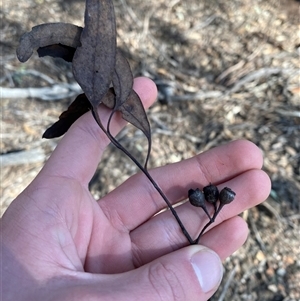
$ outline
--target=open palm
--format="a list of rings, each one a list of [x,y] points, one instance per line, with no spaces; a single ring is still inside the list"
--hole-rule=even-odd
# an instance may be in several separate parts
[[[187,265],[190,257],[205,248],[198,246],[183,248],[189,244],[169,210],[155,215],[165,207],[165,203],[142,172],[132,177],[97,203],[88,190],[88,184],[94,173],[103,152],[109,141],[97,126],[90,113],[87,113],[74,124],[62,140],[38,176],[11,205],[2,218],[2,245],[3,271],[2,275],[3,291],[8,300],[207,300],[216,289],[216,285],[207,290],[200,286],[191,264]],[[261,170],[262,156],[258,148],[248,141],[236,141],[201,154],[188,160],[151,170],[151,174],[173,204],[186,199],[188,189],[205,186],[212,182],[220,188],[227,186],[232,188],[237,194],[235,201],[223,209],[216,221],[200,240],[201,244],[214,250],[223,260],[243,244],[248,234],[246,224],[237,214],[263,201],[269,193],[270,183],[266,174]],[[194,239],[208,219],[202,210],[183,202],[176,210],[190,234]],[[152,104],[156,96],[156,88],[152,82],[144,78],[137,78],[134,87],[147,108]],[[115,135],[126,123],[117,115],[111,126]],[[100,116],[105,123],[109,115],[108,109],[100,107]],[[216,255],[212,252],[206,252],[208,259]],[[214,269],[214,262],[212,261],[210,268]]]

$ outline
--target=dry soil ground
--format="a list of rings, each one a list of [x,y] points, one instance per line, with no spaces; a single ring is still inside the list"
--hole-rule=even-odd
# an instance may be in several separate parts
[[[118,29],[118,43],[129,60],[135,75],[145,75],[156,81],[160,92],[159,101],[148,112],[153,134],[153,149],[150,162],[151,167],[178,161],[231,140],[242,138],[251,140],[262,149],[265,157],[264,168],[272,180],[272,191],[267,202],[242,214],[250,226],[250,236],[244,247],[226,260],[224,281],[212,300],[262,300],[275,301],[300,300],[300,175],[299,171],[300,153],[300,93],[299,70],[300,39],[299,2],[292,0],[191,0],[187,1],[139,0],[114,0]],[[15,52],[21,34],[40,23],[62,21],[82,25],[84,2],[77,0],[12,0],[1,2],[1,86],[10,89],[2,90],[1,101],[1,209],[2,213],[16,196],[33,179],[59,140],[45,141],[41,139],[42,132],[58,118],[61,111],[66,108],[77,92],[69,63],[50,58],[39,59],[36,54],[27,64],[18,63]],[[95,198],[105,194],[138,170],[122,153],[110,146],[90,185]],[[120,141],[136,156],[142,157],[146,149],[146,142],[138,131],[129,126],[119,136]],[[65,91],[52,89],[51,99],[60,96],[60,100],[41,100],[44,91],[35,97],[25,97],[29,87],[52,87],[56,84]],[[20,95],[16,95],[17,88],[23,88]],[[15,98],[9,98],[7,93],[13,93]]]

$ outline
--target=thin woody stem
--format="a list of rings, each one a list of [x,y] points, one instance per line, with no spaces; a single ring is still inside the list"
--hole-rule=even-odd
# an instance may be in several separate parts
[[[191,244],[195,243],[194,242],[179,217],[176,211],[166,196],[158,185],[152,177],[146,168],[141,165],[122,145],[116,140],[110,132],[109,128],[112,117],[115,112],[114,110],[110,115],[107,126],[107,131],[104,129],[102,124],[99,119],[99,116],[95,117],[95,113],[93,111],[93,114],[97,122],[101,128],[105,133],[110,140],[114,145],[128,156],[136,165],[146,176],[157,191],[161,196],[165,202],[175,218],[181,229],[183,233],[189,242]]]
[[[209,226],[213,223],[214,223],[217,216],[220,212],[224,205],[225,204],[220,204],[218,208],[214,204],[215,210],[214,215],[210,218],[209,222],[205,225],[198,236],[194,241],[193,244],[198,244],[201,237]]]

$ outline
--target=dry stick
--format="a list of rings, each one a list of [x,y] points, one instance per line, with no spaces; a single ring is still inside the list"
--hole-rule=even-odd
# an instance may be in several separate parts
[[[18,151],[6,154],[0,155],[0,157],[1,167],[12,166],[20,165],[22,164],[26,164],[39,163],[45,161],[47,157],[45,153],[41,148],[36,148],[38,149],[34,149],[22,151]]]
[[[222,292],[218,300],[218,301],[222,301],[224,300],[229,287],[237,271],[237,266],[235,266],[231,271],[227,280],[225,284]]]
[[[257,80],[262,78],[263,77],[269,77],[269,76],[281,73],[287,73],[293,71],[289,69],[277,68],[261,68],[261,69],[254,71],[248,74],[237,82],[235,84],[231,89],[229,89],[228,93],[234,93],[238,91],[242,86],[254,80]]]
[[[102,124],[99,119],[99,116],[95,117],[94,111],[92,111],[95,118],[97,122],[101,128],[105,133],[114,145],[128,156],[136,165],[146,176],[157,191],[161,196],[165,202],[175,218],[179,225],[183,233],[191,245],[196,243],[195,242],[194,240],[193,240],[184,226],[177,213],[168,199],[161,189],[152,177],[146,168],[145,168],[126,150],[112,135],[109,129],[109,127],[112,117],[115,112],[116,111],[113,111],[109,118],[107,126],[107,131],[104,129]]]
[[[35,88],[34,87],[26,88],[14,88],[0,87],[0,93],[3,98],[37,98],[42,100],[49,101],[64,99],[68,97],[72,97],[82,91],[80,87],[77,83],[73,83],[69,84],[65,83],[57,83],[51,86]]]
[[[250,224],[254,232],[256,240],[258,243],[258,244],[263,252],[267,251],[266,250],[266,247],[257,228],[255,222],[253,220],[252,215],[250,212],[249,218]]]
[[[263,48],[264,47],[260,46],[251,53],[247,58],[240,61],[236,64],[231,66],[224,71],[217,77],[216,82],[219,83],[231,73],[235,72],[236,71],[240,71],[237,73],[241,75],[241,70],[240,69],[254,60],[262,50]],[[227,84],[228,86],[234,84],[235,80],[233,79],[231,79]],[[238,76],[239,79],[242,76]]]

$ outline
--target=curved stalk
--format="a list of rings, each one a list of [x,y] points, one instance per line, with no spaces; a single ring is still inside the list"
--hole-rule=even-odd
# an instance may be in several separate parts
[[[149,180],[153,186],[161,196],[165,202],[175,218],[181,229],[183,233],[189,242],[190,244],[194,244],[194,241],[189,234],[179,217],[176,211],[166,196],[147,170],[148,169],[144,167],[116,140],[110,132],[109,127],[112,117],[115,112],[114,110],[110,115],[107,126],[107,131],[104,129],[102,123],[98,123],[99,118],[95,118],[97,122],[101,128],[102,129],[113,144],[130,158],[134,163],[146,176]],[[95,117],[94,111],[93,113],[94,117]]]

